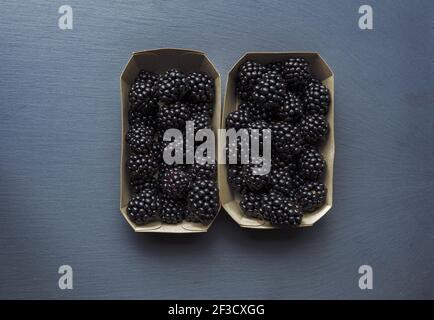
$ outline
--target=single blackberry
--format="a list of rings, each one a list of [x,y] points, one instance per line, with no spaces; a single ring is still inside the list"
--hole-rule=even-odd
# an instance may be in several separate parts
[[[269,220],[272,225],[281,226],[299,225],[302,220],[302,212],[298,205],[290,202],[288,198],[277,192],[272,190],[262,198],[262,204],[260,210],[261,215],[265,218]]]
[[[330,94],[328,88],[322,84],[318,81],[313,81],[309,83],[309,84],[303,94],[302,99],[303,106],[305,114],[316,114],[327,115],[329,109],[330,101]]]
[[[132,150],[136,152],[144,152],[149,149],[151,149],[154,142],[154,129],[153,127],[138,123],[131,126],[128,131],[126,136],[126,140]]]
[[[324,184],[320,182],[307,182],[300,187],[298,191],[298,202],[302,208],[303,212],[310,212],[314,211],[322,206],[325,202],[326,198],[327,190]]]
[[[241,65],[238,70],[237,79],[237,92],[240,98],[245,101],[250,100],[252,95],[253,89],[266,71],[266,68],[262,65],[258,63],[251,61],[247,61]]]
[[[286,82],[289,88],[297,90],[301,87],[305,86],[311,77],[309,70],[309,63],[303,58],[291,58],[284,62],[282,73],[282,77]]]
[[[214,218],[217,214],[219,209],[219,197],[217,185],[214,180],[196,180],[193,184],[188,194],[188,207],[189,211],[199,219],[201,223],[205,224],[209,224]]]
[[[319,115],[308,115],[302,118],[300,125],[301,131],[303,135],[304,141],[308,143],[313,144],[318,142],[324,140],[328,132],[328,122],[324,116],[317,114]]]
[[[173,104],[168,104],[160,106],[157,116],[158,125],[160,129],[165,130],[173,128],[181,129],[185,129],[185,125],[187,120],[189,120],[190,116],[190,112],[187,105],[185,103],[177,102]]]
[[[184,74],[176,69],[169,69],[165,74],[161,75],[156,85],[156,95],[159,100],[164,103],[173,103],[183,98],[187,91],[186,78]]]
[[[196,103],[204,103],[213,101],[215,96],[215,91],[214,80],[210,78],[207,74],[194,72],[187,75],[186,79],[186,83],[188,92],[186,98],[190,101]]]
[[[245,191],[241,193],[241,197],[240,202],[239,204],[241,208],[247,216],[255,218],[262,218],[262,216],[260,210],[262,202],[262,194],[257,192],[247,191]]]
[[[322,177],[325,172],[326,168],[326,162],[320,152],[315,148],[306,146],[300,155],[299,160],[299,169],[302,176],[306,179],[313,181],[317,181],[322,178]]]
[[[156,189],[158,185],[154,178],[150,177],[142,177],[138,176],[136,177],[132,176],[130,180],[130,187],[131,191],[133,194],[137,194],[141,192],[145,189]]]
[[[294,94],[287,92],[284,98],[283,103],[278,105],[274,109],[273,107],[274,115],[275,119],[285,121],[291,122],[295,122],[301,117],[303,112],[301,103],[298,97]]]
[[[289,168],[283,167],[285,168],[274,168],[271,172],[271,184],[273,189],[287,196],[291,193],[293,186],[292,178],[291,173],[288,169]]]
[[[253,89],[253,93],[252,96],[254,101],[262,105],[266,108],[272,108],[277,106],[283,103],[286,91],[286,85],[281,76],[277,73],[273,71],[269,71],[263,75]]]
[[[269,121],[271,118],[271,113],[269,109],[265,109],[260,105],[256,103],[252,102],[247,102],[240,104],[238,108],[239,111],[247,112],[249,120],[254,121],[262,120]]]
[[[257,163],[253,160],[249,165],[243,165],[245,182],[246,186],[249,190],[254,191],[266,190],[270,188],[271,179],[271,175],[269,171],[267,173],[267,166],[265,162],[261,163]]]
[[[191,181],[191,177],[189,173],[177,167],[176,168],[172,168],[164,170],[160,179],[160,186],[162,191],[167,195],[173,198],[182,198],[186,195],[190,185]]]
[[[160,170],[168,169],[176,167],[180,167],[184,165],[186,161],[186,138],[185,133],[182,137],[176,137],[176,140],[173,136],[168,142],[163,139],[164,135],[164,131],[159,131],[157,134],[157,140],[159,144],[160,158]]]
[[[201,114],[200,113],[193,115],[193,116],[190,121],[193,121],[194,125],[194,131],[196,132],[201,129],[205,129],[210,128],[210,120],[211,120],[208,114],[207,113],[203,113]]]
[[[198,103],[194,104],[189,104],[189,105],[192,115],[201,114],[208,114],[211,118],[213,115],[213,105],[209,103]]]
[[[243,165],[239,165],[233,164],[235,165],[228,165],[227,181],[232,190],[240,192],[245,186],[245,181],[244,174]]]
[[[152,177],[157,170],[159,164],[156,160],[154,155],[152,152],[142,153],[137,153],[131,152],[128,161],[127,166],[131,176],[138,177],[138,176],[143,177]]]
[[[157,81],[158,76],[150,72],[145,72],[143,73],[141,72],[136,80],[131,87],[129,93],[129,100],[131,108],[135,110],[143,110],[149,113],[155,112],[155,109],[157,105],[155,95],[155,85]],[[146,73],[148,76],[142,76]]]
[[[281,121],[273,123],[272,128],[272,145],[275,149],[281,156],[288,157],[292,157],[298,154],[301,150],[303,146],[303,138],[300,130],[298,125],[295,125]]]
[[[182,222],[186,216],[187,212],[187,207],[184,201],[177,200],[167,196],[163,196],[161,200],[161,207],[160,218],[163,223],[170,224],[177,224]]]
[[[230,129],[233,128],[237,131],[240,129],[247,129],[250,121],[249,114],[249,112],[245,110],[237,110],[228,114],[226,118],[226,129]]]
[[[282,74],[283,69],[284,65],[283,62],[272,62],[266,65],[267,71],[274,71],[280,74]]]
[[[142,225],[153,221],[157,219],[161,209],[160,199],[155,189],[145,189],[138,194],[132,197],[128,204],[127,209],[127,214],[131,221],[138,225]]]

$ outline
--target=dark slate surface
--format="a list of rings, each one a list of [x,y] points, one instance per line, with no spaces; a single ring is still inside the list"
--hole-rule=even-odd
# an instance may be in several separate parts
[[[434,298],[433,216],[434,212],[434,143],[432,1],[368,1],[374,7],[374,31],[361,31],[357,25],[359,1],[251,1],[241,6],[238,1],[108,1],[73,0],[67,3],[74,8],[74,30],[62,31],[57,27],[58,8],[64,1],[3,2],[0,6],[0,105],[0,298],[369,298]],[[240,229],[223,211],[208,234],[186,235],[134,234],[119,213],[119,166],[120,140],[119,75],[131,51],[158,47],[196,48],[206,51],[222,74],[222,79],[238,57],[247,51],[277,51],[294,50],[319,51],[336,74],[336,151],[334,207],[326,217],[311,229],[266,232]],[[57,287],[58,266],[70,264],[74,271],[74,290],[62,291]],[[358,288],[358,266],[370,264],[374,270],[374,290],[363,291]]]

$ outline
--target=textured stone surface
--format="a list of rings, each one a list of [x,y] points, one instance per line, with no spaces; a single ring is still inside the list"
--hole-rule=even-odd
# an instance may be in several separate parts
[[[74,9],[74,31],[60,31],[57,25],[59,3],[49,1],[9,2],[0,4],[0,213],[0,298],[376,298],[434,298],[433,216],[434,212],[434,142],[432,1],[369,1],[374,9],[374,31],[361,31],[357,26],[359,1],[253,1],[242,7],[239,1],[154,1],[92,1],[77,0],[69,3]],[[227,71],[245,51],[319,51],[335,72],[335,114],[336,142],[334,207],[314,228],[290,231],[258,231],[241,229],[223,212],[207,234],[185,235],[134,234],[119,212],[120,108],[119,93],[119,76],[132,51],[158,47],[181,47],[205,50],[225,79]],[[69,263],[74,269],[74,291],[58,290],[58,266]],[[374,268],[374,291],[361,291],[358,287],[358,266],[368,264]]]

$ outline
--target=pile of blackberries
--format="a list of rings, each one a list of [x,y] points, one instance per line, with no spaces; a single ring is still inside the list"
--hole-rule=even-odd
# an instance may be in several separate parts
[[[268,221],[274,226],[300,225],[304,213],[315,211],[325,203],[327,192],[323,180],[327,164],[318,148],[327,139],[328,129],[327,115],[329,110],[330,100],[329,89],[311,75],[309,63],[303,58],[297,57],[283,61],[275,62],[265,65],[252,61],[248,61],[239,66],[236,85],[238,97],[242,100],[237,110],[229,114],[226,119],[226,129],[254,129],[263,130],[268,128],[271,132],[271,172],[261,175],[255,174],[259,166],[251,162],[247,164],[228,164],[228,182],[232,189],[240,193],[240,205],[246,215]]]
[[[212,163],[197,163],[190,165],[185,164],[185,145],[183,141],[182,145],[184,156],[182,163],[166,164],[163,160],[163,154],[165,147],[172,142],[163,140],[165,130],[175,128],[185,131],[186,121],[193,121],[196,130],[201,129],[211,128],[211,123],[215,94],[214,80],[206,74],[195,72],[186,74],[176,69],[171,69],[160,75],[144,70],[140,71],[129,92],[129,128],[125,138],[130,149],[127,167],[129,178],[131,198],[127,207],[127,215],[136,225],[141,225],[158,220],[168,224],[177,224],[184,220],[209,224],[216,215],[219,209],[219,198],[216,180],[216,165]]]

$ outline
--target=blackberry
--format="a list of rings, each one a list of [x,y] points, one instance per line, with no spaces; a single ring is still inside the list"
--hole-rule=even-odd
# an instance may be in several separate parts
[[[128,131],[126,136],[126,140],[132,150],[136,152],[144,152],[152,147],[154,140],[154,128],[146,125],[137,123],[131,126]]]
[[[194,132],[196,132],[201,129],[211,128],[210,127],[210,118],[208,114],[206,113],[201,113],[203,114],[197,113],[191,118],[191,122],[192,120],[194,124]]]
[[[241,193],[241,197],[240,202],[239,204],[241,208],[247,216],[255,218],[262,218],[261,212],[260,211],[262,200],[262,194],[257,192],[247,191],[245,191]]]
[[[282,168],[276,168],[271,171],[271,184],[273,189],[287,196],[290,195],[293,187],[291,172],[285,167]]]
[[[131,152],[128,161],[127,166],[131,176],[138,177],[150,177],[154,175],[158,168],[159,163],[156,160],[154,154],[150,152],[144,153],[137,153]]]
[[[131,108],[137,110],[144,110],[150,113],[154,112],[157,105],[155,95],[155,83],[157,82],[158,76],[150,72],[146,72],[142,71],[139,76],[133,84],[130,89],[129,94],[129,100]],[[144,76],[146,73],[146,77]]]
[[[316,114],[327,115],[329,109],[330,101],[330,94],[328,88],[322,84],[318,81],[312,81],[307,87],[303,94],[302,101],[305,114]]]
[[[160,186],[163,192],[167,195],[174,198],[182,198],[186,195],[189,188],[191,182],[191,178],[188,172],[176,167],[177,168],[172,168],[164,170],[160,179]]]
[[[298,191],[298,199],[299,203],[302,208],[303,212],[310,212],[314,211],[319,208],[325,203],[327,191],[325,185],[320,182],[307,182],[300,187]]]
[[[272,152],[272,157],[271,155],[272,163],[272,169],[275,170],[284,170],[290,173],[291,177],[292,176],[298,171],[297,163],[293,158],[289,157],[285,157],[276,152]]]
[[[177,102],[173,104],[161,105],[157,115],[158,124],[160,129],[165,130],[173,128],[181,129],[185,129],[186,122],[190,117],[190,113],[188,107],[185,103]]]
[[[295,122],[301,117],[303,112],[301,103],[298,97],[294,94],[288,92],[285,96],[282,104],[277,105],[274,109],[274,113],[275,119],[284,121]]]
[[[251,61],[247,61],[241,65],[238,70],[237,79],[237,92],[239,96],[242,100],[250,100],[254,88],[260,79],[266,71],[266,68],[262,65],[258,63]]]
[[[190,172],[193,180],[199,179],[202,178],[207,178],[211,179],[215,178],[217,171],[217,169],[216,164],[212,163],[201,163],[196,160],[194,164],[191,167]]]
[[[262,204],[260,210],[261,215],[265,218],[269,220],[272,225],[281,226],[299,225],[302,220],[302,212],[299,206],[295,204],[290,202],[288,198],[285,197],[281,194],[272,190],[262,198]]]
[[[189,105],[191,112],[193,115],[200,114],[208,114],[211,118],[213,115],[213,105],[208,103],[198,103],[196,104],[191,104]]]
[[[304,141],[311,144],[324,140],[328,132],[328,125],[327,121],[325,117],[321,115],[308,115],[302,118],[300,125],[301,131],[303,135]]]
[[[269,71],[263,75],[253,89],[253,93],[252,96],[254,101],[262,105],[266,108],[272,108],[277,106],[283,103],[286,90],[286,85],[281,76],[277,73],[273,71]]]
[[[151,81],[155,83],[158,79],[159,78],[158,75],[152,72],[144,70],[141,70],[139,73],[138,77],[137,77],[136,81]]]
[[[247,112],[249,120],[254,121],[262,120],[269,121],[271,118],[271,114],[270,110],[264,108],[260,105],[252,102],[246,102],[241,104],[240,104],[238,108],[239,111]]]
[[[193,184],[188,194],[188,208],[191,214],[195,216],[199,219],[201,223],[205,224],[209,224],[214,218],[217,214],[219,209],[219,197],[217,185],[214,180],[196,180]]]
[[[188,91],[187,95],[187,99],[192,102],[199,103],[204,103],[213,101],[215,94],[214,80],[210,78],[207,74],[194,72],[187,75],[186,79],[186,83]]]
[[[266,162],[260,163],[255,163],[254,161],[249,164],[244,166],[244,174],[245,182],[246,186],[249,190],[254,191],[266,190],[270,188],[271,177],[270,172],[267,172]]]
[[[292,157],[298,154],[301,150],[303,146],[303,139],[299,126],[284,122],[275,122],[272,126],[272,144],[276,151],[280,153],[281,156],[288,157]]]
[[[137,194],[141,192],[145,189],[156,189],[158,184],[157,183],[154,178],[150,177],[139,177],[141,176],[133,177],[135,176],[131,177],[130,182],[131,191],[133,194]]]
[[[293,190],[297,192],[300,187],[307,182],[306,181],[306,180],[301,174],[297,172],[298,173],[292,174],[292,180]]]
[[[138,194],[132,197],[128,204],[127,209],[127,214],[131,221],[138,225],[142,225],[153,221],[157,219],[161,209],[160,199],[157,193],[154,189],[145,189]]]
[[[230,129],[233,128],[237,131],[240,129],[247,129],[250,121],[249,114],[249,112],[245,110],[237,110],[228,114],[226,118],[226,129]]]
[[[322,177],[325,172],[326,168],[326,162],[320,152],[316,148],[310,147],[305,147],[301,153],[299,159],[299,169],[302,176],[306,179],[313,181],[318,181]]]
[[[268,71],[274,71],[280,74],[282,74],[283,69],[284,65],[282,62],[272,62],[268,64],[267,63],[266,67]]]
[[[228,165],[227,181],[231,188],[235,191],[240,191],[244,188],[245,184],[244,172],[243,167],[242,165]]]
[[[301,87],[305,86],[311,77],[309,70],[309,63],[303,58],[291,58],[284,62],[282,73],[282,77],[286,82],[289,88],[297,90]]]
[[[186,216],[187,210],[186,203],[182,201],[177,200],[167,196],[163,196],[161,200],[162,205],[161,206],[160,218],[163,223],[170,224],[177,224],[182,222]]]
[[[154,127],[155,121],[155,117],[157,109],[156,107],[155,110],[151,113],[146,113],[145,110],[141,109],[140,110],[130,109],[128,115],[128,124],[131,126],[137,124],[143,124],[149,126]]]
[[[185,75],[181,72],[174,68],[169,70],[165,74],[161,75],[156,85],[156,95],[159,100],[164,103],[173,103],[183,98],[187,91],[186,79]]]

